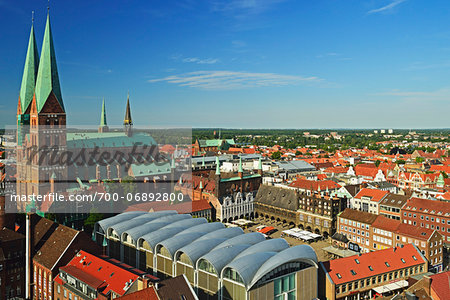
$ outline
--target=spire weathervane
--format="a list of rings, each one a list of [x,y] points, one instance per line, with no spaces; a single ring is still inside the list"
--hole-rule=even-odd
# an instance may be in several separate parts
[[[32,26],[34,23],[34,11],[32,11]]]

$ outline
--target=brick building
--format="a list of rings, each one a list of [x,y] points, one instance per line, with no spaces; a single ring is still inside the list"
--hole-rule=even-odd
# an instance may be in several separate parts
[[[108,299],[113,299],[139,290],[146,286],[147,280],[146,273],[130,267],[126,268],[111,262],[106,258],[102,258],[89,253],[85,251],[79,251],[69,262],[68,264],[59,268],[59,272],[54,279],[54,288],[55,300],[59,300]]]
[[[351,201],[351,208],[370,213],[379,214],[379,204],[389,193],[388,191],[384,191],[376,189],[362,188]]]
[[[271,186],[261,185],[255,200],[255,216],[268,221],[275,221],[281,224],[292,225],[326,236],[332,235],[336,230],[336,225],[337,215],[346,207],[346,200],[336,197],[331,197],[325,193],[322,195],[316,193],[308,195],[307,193],[299,193],[291,189]]]
[[[393,248],[337,259],[324,262],[320,262],[319,273],[319,298],[332,300],[339,299],[344,299],[353,300],[371,298],[376,295],[388,296],[401,290],[408,287],[408,283],[407,279],[412,276],[422,274],[428,271],[426,259],[414,245],[407,245],[403,247]]]
[[[435,230],[415,226],[403,223],[400,220],[390,219],[384,216],[361,212],[352,209],[348,209],[339,215],[339,228],[338,232],[345,235],[351,242],[357,244],[362,252],[376,251],[394,247],[401,247],[407,244],[414,244],[421,252],[430,264],[430,267],[435,271],[441,271],[443,268],[443,239],[441,234]]]
[[[371,236],[372,229],[372,225],[375,221],[377,217],[376,215],[366,212],[359,211],[347,208],[343,212],[338,215],[338,232],[344,234],[348,239],[351,243],[358,244],[360,248],[360,252],[365,253],[369,252],[372,248],[372,234]]]
[[[407,201],[409,197],[405,195],[402,195],[390,193],[380,201],[379,206],[379,214],[382,215],[386,216],[388,218],[399,220],[401,219],[401,209],[403,206]]]
[[[38,299],[55,299],[52,281],[59,274],[59,267],[66,265],[79,250],[83,249],[93,253],[100,253],[100,249],[90,238],[87,234],[82,231],[80,232],[65,226],[59,225],[33,257],[33,268],[32,273],[34,285],[33,296]]]
[[[412,197],[407,202],[401,210],[401,222],[416,226],[427,228],[438,231],[444,238],[447,248],[450,243],[450,206],[447,202],[417,198]]]
[[[197,171],[192,174],[183,174],[179,181],[175,186],[175,190],[189,196],[193,202],[200,200],[205,200],[209,202],[212,207],[212,220],[218,220],[224,222],[230,222],[239,218],[254,218],[254,199],[262,181],[262,172],[261,159],[256,173],[243,171],[242,160],[240,159],[237,173],[222,173],[220,170],[220,164],[219,157],[216,157],[216,171]]]
[[[25,279],[24,275],[25,251],[25,236],[7,228],[0,229],[0,299],[13,299],[14,297],[23,298],[25,293]]]

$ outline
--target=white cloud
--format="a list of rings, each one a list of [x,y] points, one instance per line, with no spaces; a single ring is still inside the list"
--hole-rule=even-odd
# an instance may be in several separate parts
[[[402,98],[406,100],[419,101],[450,101],[450,88],[446,87],[432,91],[410,91],[394,90],[373,94],[379,96],[391,96],[398,97]]]
[[[149,80],[150,83],[161,82],[166,82],[179,85],[203,89],[236,89],[252,87],[285,86],[298,84],[302,82],[317,82],[322,80],[316,77],[305,77],[290,75],[286,75],[271,73],[254,73],[246,72],[224,71],[197,71],[177,75],[169,76],[162,78]]]
[[[220,61],[218,60],[220,59],[215,58],[199,59],[201,58],[193,57],[190,57],[182,59],[182,62],[189,63],[206,64],[214,64]]]
[[[408,0],[395,0],[390,3],[382,7],[368,11],[367,13],[370,14],[378,13],[382,12],[386,12],[391,10],[400,4],[407,1]]]
[[[250,14],[256,15],[262,13],[270,8],[274,5],[281,2],[286,0],[215,0],[210,2],[211,3],[211,7],[213,11],[217,11],[231,13],[241,15],[239,16]]]

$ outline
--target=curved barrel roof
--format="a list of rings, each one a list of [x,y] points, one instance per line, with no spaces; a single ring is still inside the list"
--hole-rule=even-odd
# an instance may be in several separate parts
[[[139,226],[128,229],[122,233],[122,241],[124,234],[128,234],[132,237],[134,241],[146,234],[154,231],[178,221],[186,219],[191,219],[190,215],[184,214],[170,214],[150,221]]]
[[[105,233],[110,226],[116,223],[117,223],[132,219],[136,217],[148,213],[141,211],[132,211],[128,212],[125,212],[121,214],[105,219],[98,221],[95,225],[95,229],[98,233],[100,231],[97,229],[103,229],[101,230]]]

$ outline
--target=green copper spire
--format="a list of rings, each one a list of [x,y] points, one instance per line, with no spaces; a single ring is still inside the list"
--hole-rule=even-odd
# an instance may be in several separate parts
[[[239,166],[238,171],[239,173],[243,173],[242,161],[242,157],[240,157],[239,160]]]
[[[262,170],[262,160],[260,156],[258,164],[258,170]]]
[[[171,168],[174,169],[176,168],[175,160],[174,156],[172,156],[171,163]]]
[[[201,178],[199,185],[199,189],[202,190],[203,190],[203,187],[202,180]]]
[[[444,177],[442,173],[440,173],[440,174],[437,181],[436,186],[439,187],[443,187],[445,186],[445,182]]]
[[[29,40],[27,52],[23,74],[21,86],[19,97],[20,97],[22,115],[25,112],[32,101],[36,84],[36,79],[38,71],[39,61],[39,56],[36,43],[34,31],[34,27],[32,24]]]
[[[102,108],[101,117],[100,126],[107,126],[106,112],[105,105],[105,100],[103,97]]]
[[[50,18],[48,13],[41,54],[35,90],[37,106],[37,111],[40,112],[52,92],[56,97],[63,110],[64,108],[58,74],[55,54],[50,22]]]
[[[215,174],[218,175],[220,175],[220,163],[218,155],[216,158],[216,170]]]

